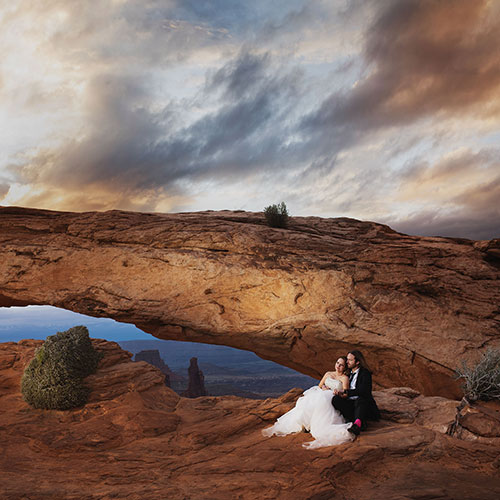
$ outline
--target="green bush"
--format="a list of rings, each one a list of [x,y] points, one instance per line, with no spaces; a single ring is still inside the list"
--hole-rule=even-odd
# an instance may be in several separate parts
[[[93,347],[86,326],[76,326],[64,332],[60,332],[47,338],[44,343],[36,352],[35,356],[24,372],[21,383],[21,391],[26,402],[36,408],[65,410],[83,405],[87,400],[89,389],[83,384],[83,379],[95,371],[101,356]]]
[[[274,204],[264,208],[264,214],[267,222],[271,227],[280,228],[287,228],[289,215],[285,202],[281,202],[279,205]]]
[[[483,354],[475,366],[468,366],[463,360],[460,367],[456,371],[456,375],[458,379],[463,379],[462,388],[464,392],[464,396],[470,401],[500,399],[500,349],[496,349],[488,348]]]

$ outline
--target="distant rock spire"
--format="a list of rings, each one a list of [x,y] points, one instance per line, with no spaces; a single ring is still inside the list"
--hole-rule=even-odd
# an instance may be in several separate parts
[[[204,377],[203,373],[199,368],[197,362],[197,357],[190,358],[190,365],[188,369],[189,379],[188,389],[181,394],[182,396],[186,397],[193,398],[201,396],[206,396],[207,394],[204,384]]]

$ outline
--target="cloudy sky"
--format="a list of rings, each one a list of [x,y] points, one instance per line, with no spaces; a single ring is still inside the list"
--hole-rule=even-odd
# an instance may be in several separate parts
[[[262,210],[266,205],[284,200],[293,215],[346,216],[386,223],[405,233],[485,238],[500,237],[500,1],[489,0],[46,0],[18,0],[0,5],[0,204],[76,211],[118,209],[173,212],[212,209]]]

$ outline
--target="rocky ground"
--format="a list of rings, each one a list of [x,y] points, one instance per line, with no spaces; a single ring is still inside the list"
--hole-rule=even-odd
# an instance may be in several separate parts
[[[145,362],[132,363],[128,353],[112,342],[94,340],[95,347],[105,354],[98,371],[86,380],[93,391],[86,407],[70,411],[47,411],[32,409],[22,399],[19,388],[22,371],[41,341],[27,340],[18,343],[0,343],[0,498],[7,500],[76,499],[80,500],[122,498],[132,499],[359,499],[468,499],[487,500],[500,498],[500,419],[498,406],[464,407],[457,424],[456,419],[458,402],[438,397],[425,397],[408,388],[395,388],[377,392],[376,397],[383,414],[383,420],[373,425],[353,443],[311,451],[300,446],[311,439],[307,432],[285,437],[263,438],[260,431],[292,406],[301,392],[295,389],[278,399],[252,400],[230,396],[220,397],[181,398],[164,385],[162,373]]]

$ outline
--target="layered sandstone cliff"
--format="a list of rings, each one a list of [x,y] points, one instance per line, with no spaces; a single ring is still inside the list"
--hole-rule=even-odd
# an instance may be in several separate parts
[[[150,214],[115,211],[100,213],[66,213],[10,207],[0,209],[0,306],[47,304],[94,316],[102,316],[134,324],[159,338],[223,344],[247,350],[317,378],[332,367],[335,357],[354,347],[365,352],[380,386],[410,386],[427,394],[460,397],[460,391],[452,376],[459,359],[472,356],[489,346],[500,346],[500,240],[484,241],[417,237],[400,234],[383,225],[350,219],[292,218],[288,230],[268,228],[262,214],[230,211],[175,214]]]

